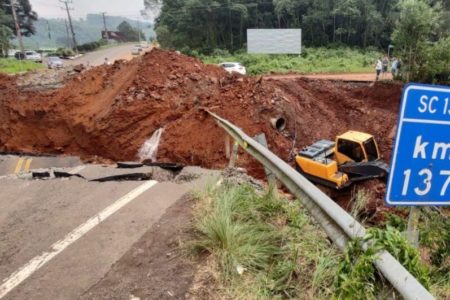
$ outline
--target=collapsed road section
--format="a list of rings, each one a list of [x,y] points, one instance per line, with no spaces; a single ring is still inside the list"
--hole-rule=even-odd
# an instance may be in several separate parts
[[[373,135],[377,141],[384,160],[389,161],[394,136],[401,89],[398,83],[350,83],[303,79],[265,80],[260,77],[245,77],[229,74],[218,67],[204,64],[197,59],[172,52],[155,49],[150,52],[129,62],[120,61],[111,66],[102,66],[75,74],[59,89],[33,91],[28,88],[24,90],[18,85],[15,77],[0,75],[0,151],[76,155],[88,162],[115,162],[123,160],[132,161],[137,160],[140,148],[156,131],[165,128],[160,138],[157,159],[162,162],[175,162],[187,165],[197,165],[209,168],[222,168],[227,165],[226,136],[205,113],[204,108],[216,113],[236,124],[251,136],[263,133],[267,136],[269,149],[293,165],[295,156],[302,148],[320,139],[330,139],[349,130],[363,131]],[[238,165],[247,169],[250,174],[259,177],[265,176],[263,169],[248,156],[241,151]]]
[[[169,207],[173,206],[194,189],[202,189],[207,184],[217,179],[218,173],[199,168],[187,167],[177,173],[156,167],[144,167],[120,169],[111,166],[83,165],[78,167],[37,169],[4,176],[0,178],[0,299],[23,299],[32,296],[37,299],[75,299],[102,278],[116,261],[157,222]],[[50,176],[34,177],[33,173],[40,174],[46,173]],[[141,179],[130,176],[141,174]]]

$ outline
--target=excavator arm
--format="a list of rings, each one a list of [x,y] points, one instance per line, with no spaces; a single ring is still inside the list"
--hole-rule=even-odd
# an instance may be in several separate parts
[[[376,178],[387,178],[389,173],[389,165],[384,162],[380,160],[373,160],[375,161],[363,162],[348,162],[339,166],[339,171],[343,172],[343,173],[347,174],[352,182],[369,179]]]

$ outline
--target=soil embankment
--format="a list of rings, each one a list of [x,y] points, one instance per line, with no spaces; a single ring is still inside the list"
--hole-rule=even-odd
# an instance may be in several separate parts
[[[74,75],[62,88],[50,90],[23,90],[17,83],[17,78],[0,74],[0,151],[63,154],[79,155],[83,159],[91,161],[108,161],[135,160],[140,146],[160,127],[165,128],[158,154],[158,160],[202,166],[208,168],[223,168],[227,163],[225,152],[225,134],[202,109],[206,108],[238,125],[250,135],[265,133],[271,150],[285,160],[292,163],[295,152],[319,139],[334,139],[336,135],[351,129],[365,131],[375,136],[386,161],[390,161],[390,156],[401,92],[401,85],[394,83],[349,83],[334,81],[304,79],[264,80],[259,77],[244,77],[228,74],[218,67],[202,64],[199,60],[172,52],[156,49],[129,62],[120,61],[111,66],[102,66]],[[242,153],[237,164],[248,169],[251,175],[263,176],[262,168],[248,156]],[[284,116],[287,120],[287,128],[281,133],[271,127],[269,119],[276,116]]]

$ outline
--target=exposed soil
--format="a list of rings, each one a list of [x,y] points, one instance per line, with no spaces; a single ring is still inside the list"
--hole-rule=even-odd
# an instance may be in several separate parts
[[[161,219],[119,260],[112,267],[105,277],[83,294],[79,299],[182,299],[186,298],[195,276],[198,262],[184,256],[180,246],[180,242],[185,242],[189,236],[190,224],[193,203],[189,197],[185,197],[169,208]]]
[[[120,61],[111,66],[101,66],[74,76],[61,89],[44,91],[23,91],[17,86],[15,77],[0,75],[0,151],[21,151],[25,152],[79,155],[82,159],[92,161],[104,161],[135,160],[140,146],[160,127],[165,128],[158,153],[158,160],[202,166],[208,168],[224,168],[227,164],[225,149],[225,133],[201,108],[206,108],[235,123],[250,135],[265,133],[271,150],[283,159],[292,163],[295,152],[319,139],[334,139],[336,135],[351,129],[369,132],[375,136],[386,161],[389,161],[402,87],[394,82],[364,83],[351,83],[305,79],[273,80],[228,74],[218,67],[205,65],[196,59],[172,52],[155,49],[150,52],[129,62]],[[262,177],[264,173],[260,165],[243,152],[239,157],[238,166],[246,168],[251,176]],[[287,127],[282,133],[270,127],[269,119],[276,116],[284,116],[287,120]]]

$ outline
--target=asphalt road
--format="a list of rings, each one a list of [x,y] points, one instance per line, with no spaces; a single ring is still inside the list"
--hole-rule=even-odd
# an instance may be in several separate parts
[[[64,61],[65,65],[75,65],[82,64],[86,65],[95,66],[101,65],[105,63],[105,58],[108,58],[109,62],[113,63],[116,60],[122,59],[129,60],[133,58],[131,51],[134,44],[126,44],[123,45],[101,49],[97,51],[87,53],[77,59]]]
[[[131,180],[98,182],[90,181],[89,178],[106,177],[120,173],[152,172],[156,175],[164,172],[157,168],[146,168],[122,170],[109,166],[82,165],[58,170],[79,175],[66,178],[33,179],[30,172],[22,171],[14,175],[17,164],[11,163],[15,157],[8,156],[7,160],[14,169],[9,175],[0,177],[0,299],[76,299],[102,278],[111,268],[160,218],[168,208],[189,192],[211,182],[218,174],[198,168],[185,168],[183,172],[199,175],[189,182],[177,182],[156,176],[157,180]],[[46,162],[50,167],[55,158],[49,158]],[[61,164],[66,158],[59,158],[55,161]],[[66,165],[73,164],[70,160]]]
[[[27,172],[33,170],[44,168],[55,167],[61,168],[68,167],[74,167],[78,166],[82,164],[81,160],[77,157],[65,156],[66,157],[48,156],[49,157],[41,156],[32,156],[0,155],[0,176],[11,174],[18,174],[22,172]]]

